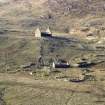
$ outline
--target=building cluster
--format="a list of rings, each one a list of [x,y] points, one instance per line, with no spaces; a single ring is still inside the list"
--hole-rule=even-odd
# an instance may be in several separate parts
[[[94,63],[85,61],[80,62],[74,65],[75,64],[72,65],[67,61],[63,59],[57,59],[59,60],[54,60],[52,63],[52,68],[70,68],[71,66],[74,67],[86,68],[90,67],[94,65]],[[45,37],[52,37],[52,33],[49,27],[48,27],[45,32],[43,32],[39,29],[41,28],[37,28],[35,31],[35,38],[38,39]],[[81,32],[85,32],[83,33],[87,32],[90,32],[90,29],[86,27],[85,28],[81,28]],[[93,35],[89,34],[88,37],[92,37],[90,38],[95,37]],[[39,64],[40,62],[42,67],[42,63],[40,61],[42,61],[42,59],[39,59],[39,60]],[[100,43],[102,42],[97,42]],[[74,31],[73,32],[74,34]],[[43,65],[44,67],[44,64]]]
[[[49,27],[48,27],[45,32],[41,32],[40,28],[37,28],[35,31],[35,36],[36,38],[47,37],[52,37],[52,32],[51,32]]]

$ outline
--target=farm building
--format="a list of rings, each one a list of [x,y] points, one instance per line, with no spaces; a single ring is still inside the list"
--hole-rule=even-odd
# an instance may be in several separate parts
[[[39,28],[37,28],[35,32],[35,36],[36,38],[47,37],[51,37],[52,35],[52,31],[51,33],[49,26],[45,32],[41,32]]]
[[[55,62],[53,62],[52,67],[55,68],[70,68],[70,64],[66,61],[61,59]]]

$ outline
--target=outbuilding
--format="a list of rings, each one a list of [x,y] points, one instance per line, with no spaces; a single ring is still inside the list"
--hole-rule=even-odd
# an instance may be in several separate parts
[[[40,29],[41,28],[37,28],[35,32],[35,36],[36,38],[47,37],[52,37],[52,31],[51,33],[49,26],[45,32],[41,32]]]
[[[61,59],[60,60],[53,62],[52,67],[55,68],[70,68],[70,64],[66,61]]]

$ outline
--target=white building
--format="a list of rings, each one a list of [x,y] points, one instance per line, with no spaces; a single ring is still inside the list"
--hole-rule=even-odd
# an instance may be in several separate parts
[[[35,31],[35,37],[37,38],[41,38],[41,32],[39,28],[38,27]]]
[[[51,37],[52,36],[52,32],[50,31],[49,26],[45,32],[41,32],[39,28],[38,27],[35,31],[35,36],[36,38],[47,37]]]
[[[52,35],[52,33],[49,27],[46,29],[46,33],[50,35]]]

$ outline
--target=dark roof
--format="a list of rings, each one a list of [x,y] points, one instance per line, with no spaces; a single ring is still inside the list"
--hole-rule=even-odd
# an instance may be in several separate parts
[[[47,32],[41,32],[41,36],[44,37],[51,37],[52,34],[48,34]]]

